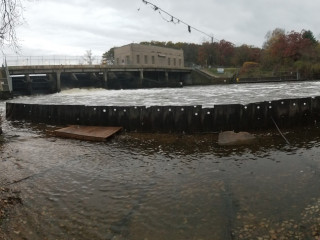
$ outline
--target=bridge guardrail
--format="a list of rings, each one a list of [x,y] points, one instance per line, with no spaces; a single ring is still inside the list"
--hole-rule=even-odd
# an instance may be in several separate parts
[[[50,56],[6,56],[5,62],[6,61],[8,66],[21,66],[42,65],[49,65],[47,66],[56,65],[99,65],[103,62],[103,58],[100,56],[94,56],[89,60],[82,56],[63,56],[54,55]]]

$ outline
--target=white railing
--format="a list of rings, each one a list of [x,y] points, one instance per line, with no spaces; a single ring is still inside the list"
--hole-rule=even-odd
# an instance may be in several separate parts
[[[83,56],[63,56],[53,55],[51,56],[6,56],[5,60],[6,60],[8,66],[21,66],[42,65],[98,65],[103,64],[103,60],[101,56],[93,56],[89,59]]]

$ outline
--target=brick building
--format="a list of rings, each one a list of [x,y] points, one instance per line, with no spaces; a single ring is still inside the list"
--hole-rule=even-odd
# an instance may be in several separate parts
[[[180,50],[162,47],[148,45],[134,44],[130,44],[117,48],[116,47],[114,51],[115,65],[140,65],[144,66],[165,67],[184,67],[184,57],[183,50]]]

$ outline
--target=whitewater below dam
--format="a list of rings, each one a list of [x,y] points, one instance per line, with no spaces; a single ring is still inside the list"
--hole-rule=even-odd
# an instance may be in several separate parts
[[[320,125],[316,122],[312,127],[284,129],[283,133],[289,144],[282,138],[276,129],[265,132],[253,132],[258,140],[250,145],[225,147],[217,144],[217,134],[199,134],[193,135],[175,134],[121,133],[107,142],[99,143],[57,138],[52,133],[58,126],[3,120],[2,127],[4,132],[0,142],[0,185],[10,188],[21,200],[21,204],[16,204],[11,210],[8,218],[0,222],[0,234],[6,239],[79,239],[146,240],[179,239],[188,240],[263,239],[314,239],[320,236]],[[217,104],[248,103],[280,99],[319,96],[320,82],[251,84],[189,87],[177,89],[114,90],[94,89],[72,89],[49,95],[29,96],[15,98],[9,102],[32,103],[122,106],[183,105],[200,105],[211,107]],[[5,103],[1,102],[0,106],[4,115]]]
[[[297,82],[275,83],[245,84],[234,84],[177,88],[170,88],[127,90],[84,89],[73,89],[65,90],[59,93],[48,95],[43,95],[27,97],[19,97],[9,102],[41,104],[67,104],[109,106],[148,106],[183,105],[201,105],[204,107],[211,107],[217,104],[230,104],[235,103],[246,104],[254,102],[268,101],[280,99],[291,98],[310,97],[319,95],[320,81],[312,82]]]

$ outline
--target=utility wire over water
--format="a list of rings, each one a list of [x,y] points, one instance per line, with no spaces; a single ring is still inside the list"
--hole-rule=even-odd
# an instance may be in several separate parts
[[[3,121],[4,136],[0,146],[0,168],[1,184],[8,183],[23,201],[12,210],[9,219],[1,227],[7,239],[133,239],[187,239],[219,240],[232,239],[313,239],[320,236],[320,159],[320,126],[288,130],[280,129],[291,145],[286,143],[276,130],[269,132],[256,132],[257,141],[253,145],[228,147],[222,147],[217,144],[217,134],[196,135],[150,134],[124,133],[105,143],[93,143],[75,140],[54,138],[49,132],[56,127],[17,122]],[[168,105],[172,104],[209,106],[226,103],[245,103],[285,98],[318,96],[319,82],[296,83],[245,85],[232,85],[175,89],[129,90],[112,91],[108,90],[68,90],[54,95],[23,97],[12,101],[40,103],[106,105]]]
[[[148,1],[144,0],[141,1],[147,5],[150,5],[153,9],[154,11],[158,11],[161,17],[167,22],[175,24],[179,24],[179,23],[183,24],[188,27],[188,32],[191,33],[191,29],[192,29],[207,36],[211,39],[211,43],[213,43],[214,38],[213,36],[208,34],[203,31],[198,29],[183,21],[176,17],[164,10],[152,3]],[[163,12],[166,16],[170,17],[170,20],[168,20],[164,17],[162,15]],[[218,40],[217,38],[216,40]]]

